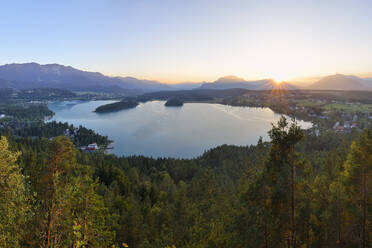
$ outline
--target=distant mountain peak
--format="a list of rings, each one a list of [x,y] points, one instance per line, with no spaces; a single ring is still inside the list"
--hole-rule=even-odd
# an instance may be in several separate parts
[[[286,82],[281,82],[279,85],[275,80],[271,79],[267,79],[250,81],[246,81],[245,79],[234,76],[228,76],[220,78],[219,79],[211,83],[206,83],[202,84],[201,88],[204,89],[229,89],[236,88],[252,90],[266,90],[281,89],[292,90],[297,89],[296,87]]]
[[[367,90],[368,88],[364,85],[364,81],[363,79],[353,75],[346,75],[337,73],[337,74],[326,76],[322,78],[310,86],[311,89],[326,90],[357,90],[355,91],[362,90]]]
[[[4,80],[8,83],[1,83],[0,87],[25,88],[54,88],[70,90],[107,92],[128,91],[144,92],[166,90],[170,88],[168,85],[155,81],[147,80],[142,80],[131,77],[124,78],[122,77],[112,77],[106,76],[98,72],[90,72],[77,69],[70,66],[66,66],[58,64],[49,64],[41,65],[34,62],[21,64],[16,63],[0,66],[0,79]]]
[[[221,77],[214,82],[217,83],[231,83],[242,82],[246,82],[246,80],[233,75],[229,75],[227,76]]]
[[[361,79],[359,78],[358,77],[353,75],[349,75],[338,73],[330,75],[329,75],[322,78],[322,79],[339,78],[348,78]]]

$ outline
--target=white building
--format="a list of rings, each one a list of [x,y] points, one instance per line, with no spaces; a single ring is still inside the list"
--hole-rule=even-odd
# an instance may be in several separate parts
[[[85,150],[88,151],[93,151],[98,150],[99,147],[98,147],[97,143],[91,143],[93,144],[89,144],[86,148]]]

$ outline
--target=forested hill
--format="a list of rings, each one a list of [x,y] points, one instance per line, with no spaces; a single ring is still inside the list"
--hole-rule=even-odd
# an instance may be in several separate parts
[[[257,145],[248,147],[222,146],[212,149],[199,158],[188,160],[170,159],[155,159],[138,156],[132,157],[118,157],[101,153],[80,153],[69,139],[62,137],[51,139],[13,138],[7,135],[0,138],[0,247],[134,247],[138,248],[157,247],[336,247],[368,247],[372,237],[371,223],[372,191],[372,130],[341,135],[326,131],[319,136],[303,133],[297,126],[282,119],[270,131],[271,143],[263,143],[260,139]]]

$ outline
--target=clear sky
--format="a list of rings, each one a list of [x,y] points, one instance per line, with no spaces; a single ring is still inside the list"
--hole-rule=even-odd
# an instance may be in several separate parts
[[[248,0],[167,0],[66,0],[60,1],[42,0],[2,0],[0,7],[0,64],[18,62],[58,63],[92,71],[98,71],[108,75],[131,76],[168,82],[197,81],[211,81],[221,76],[234,75],[247,79],[272,78],[288,80],[292,78],[317,76],[338,73],[365,75],[372,72],[372,0],[314,0],[310,1]]]

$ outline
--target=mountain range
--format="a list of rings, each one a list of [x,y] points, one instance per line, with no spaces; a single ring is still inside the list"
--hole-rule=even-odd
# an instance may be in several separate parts
[[[219,78],[219,79],[211,83],[205,83],[200,87],[203,89],[222,89],[239,88],[251,90],[262,90],[283,89],[292,90],[296,89],[296,87],[286,82],[282,82],[279,84],[272,79],[267,79],[251,81],[247,81],[242,78],[241,78],[234,76],[227,76],[225,77]]]
[[[226,89],[239,88],[251,90],[261,90],[284,89],[290,90],[299,88],[299,87],[287,82],[276,83],[273,79],[267,79],[250,81],[234,76],[230,76],[222,77],[213,82],[186,83],[174,84],[167,84],[152,80],[144,80],[131,77],[112,77],[106,76],[98,72],[91,72],[79,70],[72,67],[56,64],[50,64],[42,65],[35,63],[14,64],[0,65],[0,88],[15,88],[19,89],[38,88],[52,88],[76,91],[111,92],[130,94],[140,94],[150,92],[174,90],[205,89]],[[320,90],[372,90],[372,78],[368,79],[364,79],[356,76],[337,74],[322,78],[306,88]]]
[[[42,65],[35,63],[27,63],[23,64],[7,64],[0,67],[0,87],[25,88],[52,88],[65,89],[75,91],[92,91],[117,92],[150,91],[168,90],[172,89],[169,85],[161,83],[157,81],[145,80],[141,80],[131,77],[109,77],[97,72],[89,72],[76,69],[70,66],[65,66],[57,64],[52,64]]]
[[[372,79],[368,78],[362,78],[355,76],[351,75],[335,74],[336,75],[332,75],[321,78],[320,80],[314,83],[309,87],[310,89],[323,90],[338,90],[351,91],[349,90],[357,91],[372,90]]]

